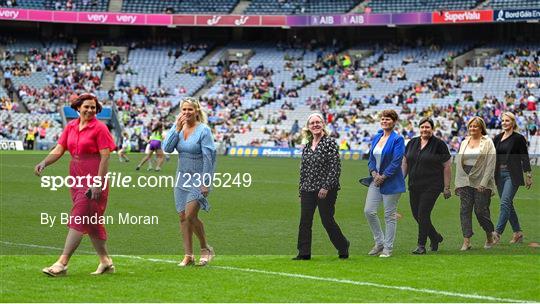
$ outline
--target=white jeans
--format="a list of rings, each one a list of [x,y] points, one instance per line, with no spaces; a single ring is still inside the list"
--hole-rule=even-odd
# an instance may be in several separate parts
[[[366,199],[364,211],[367,220],[372,232],[376,245],[382,245],[384,249],[392,251],[397,227],[397,203],[402,193],[387,195],[380,193],[380,188],[378,187],[372,182],[369,187]],[[382,201],[384,205],[385,233],[382,232],[380,221],[377,215],[377,210]]]

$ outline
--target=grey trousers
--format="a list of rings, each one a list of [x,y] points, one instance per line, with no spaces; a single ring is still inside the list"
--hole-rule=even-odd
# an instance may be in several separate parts
[[[381,246],[381,245],[387,250],[392,251],[397,227],[397,203],[402,193],[386,195],[380,193],[380,188],[371,183],[369,187],[366,199],[364,211],[367,220],[373,235],[374,239],[376,245]],[[382,202],[384,206],[385,232],[384,234],[382,230],[379,218],[377,215],[377,210]]]
[[[473,208],[478,221],[480,225],[486,233],[492,233],[494,230],[494,226],[490,218],[490,210],[489,208],[491,200],[491,191],[480,192],[474,188],[470,187],[464,187],[459,190],[459,194],[461,202],[460,214],[461,224],[464,239],[465,238],[469,238],[473,236],[472,219]]]

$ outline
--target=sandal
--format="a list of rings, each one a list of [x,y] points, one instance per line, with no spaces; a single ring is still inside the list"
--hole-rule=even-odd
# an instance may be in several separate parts
[[[515,233],[509,243],[511,244],[522,243],[523,241],[524,235],[520,232],[516,233]]]
[[[205,266],[210,262],[212,261],[215,256],[215,254],[214,249],[210,246],[209,245],[205,248],[201,248],[201,251],[201,257],[197,266]],[[206,254],[203,254],[202,252],[206,250]]]
[[[107,265],[100,263],[97,268],[96,271],[91,273],[93,275],[100,275],[110,273],[115,273],[115,267],[112,263],[108,265]]]
[[[44,268],[42,271],[43,273],[52,277],[62,276],[67,274],[67,266],[62,264],[58,262],[57,262],[52,265],[52,266]]]
[[[178,264],[178,266],[183,267],[189,266],[194,264],[195,262],[194,256],[192,255],[185,255],[183,260]]]
[[[492,238],[493,242],[492,240],[493,245],[497,245],[500,241],[501,236],[500,235],[498,232],[494,231],[492,234]]]

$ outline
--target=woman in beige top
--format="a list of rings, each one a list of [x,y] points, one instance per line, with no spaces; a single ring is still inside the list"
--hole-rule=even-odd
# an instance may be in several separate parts
[[[460,215],[462,229],[464,240],[461,250],[464,251],[471,249],[470,239],[473,235],[472,224],[472,214],[473,208],[480,225],[486,233],[486,241],[484,248],[491,248],[496,240],[497,236],[494,232],[494,226],[490,218],[490,212],[489,208],[491,197],[496,189],[494,177],[496,158],[496,151],[493,142],[487,135],[486,125],[483,119],[479,117],[472,117],[467,124],[468,130],[468,135],[461,144],[456,159],[456,172],[455,181],[456,193],[460,198],[461,202]]]

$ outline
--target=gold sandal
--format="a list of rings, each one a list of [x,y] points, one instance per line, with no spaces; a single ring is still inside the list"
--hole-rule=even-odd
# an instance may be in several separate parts
[[[522,243],[523,241],[524,235],[521,233],[517,233],[516,235],[515,233],[509,243],[511,244]]]
[[[185,255],[183,260],[177,265],[181,267],[186,267],[194,264],[195,262],[194,256],[192,255]]]
[[[201,251],[201,257],[197,266],[205,266],[210,262],[212,261],[215,256],[215,254],[214,249],[210,246],[209,245],[205,248],[201,248]],[[206,254],[203,254],[202,252],[206,250]]]
[[[52,265],[52,266],[44,268],[42,271],[43,273],[52,277],[54,277],[63,276],[67,274],[67,266],[62,264],[58,262],[57,262]]]
[[[115,267],[112,263],[108,265],[107,265],[100,263],[97,268],[96,271],[91,273],[93,275],[100,275],[110,273],[115,273]]]

